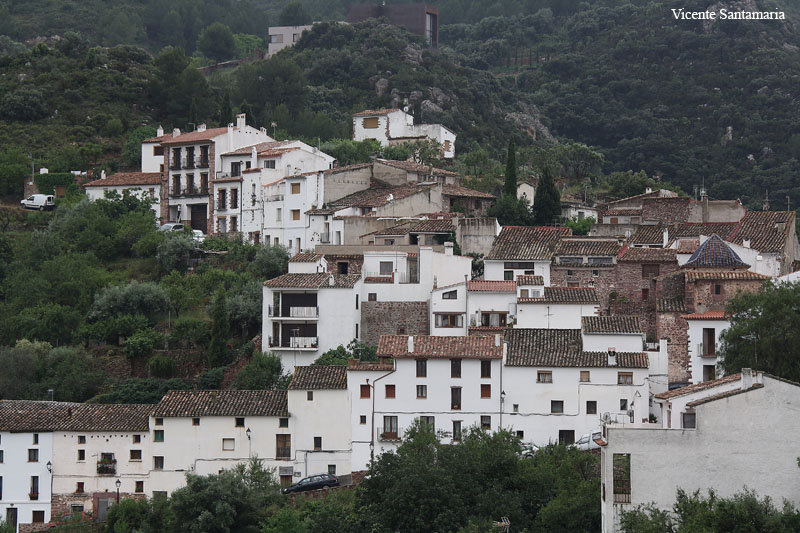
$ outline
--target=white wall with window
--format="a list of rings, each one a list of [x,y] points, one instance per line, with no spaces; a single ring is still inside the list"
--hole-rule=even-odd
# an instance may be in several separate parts
[[[720,316],[714,318],[704,317],[700,315],[684,315],[688,325],[689,353],[691,367],[691,383],[698,383],[715,379],[717,375],[716,367],[721,362],[720,351],[721,342],[720,338],[722,333],[730,327],[730,322]],[[715,315],[723,315],[720,312],[708,314]]]
[[[53,434],[49,432],[22,432],[0,431],[0,448],[2,456],[0,463],[0,521],[15,517],[18,524],[45,523],[50,522],[51,480],[47,465],[53,461]]]
[[[515,261],[493,260],[484,260],[484,280],[515,280],[521,275],[539,275],[543,277],[545,287],[550,285],[550,260],[536,261]]]

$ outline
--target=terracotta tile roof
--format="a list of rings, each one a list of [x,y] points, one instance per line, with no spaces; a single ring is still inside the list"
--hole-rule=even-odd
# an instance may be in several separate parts
[[[659,189],[633,196],[611,201],[608,202],[607,205],[611,205],[636,199],[654,198],[661,197],[677,197],[677,193],[664,189]]]
[[[381,159],[377,159],[376,163],[382,164],[408,172],[420,174],[430,174],[434,176],[458,176],[460,175],[456,172],[424,165],[411,161],[401,161]],[[471,191],[470,189],[466,189],[464,190]]]
[[[310,209],[305,212],[305,214],[310,215],[332,215],[336,213],[336,211],[343,209],[341,208],[317,208],[313,209]]]
[[[733,222],[729,223],[679,223],[669,228],[669,237],[671,240],[683,237],[689,237],[710,236],[715,234],[727,240],[736,232],[739,226],[740,222]]]
[[[366,110],[356,113],[351,116],[355,117],[361,117],[382,115],[386,115],[401,110],[398,108],[388,108],[386,109],[370,110]]]
[[[199,142],[208,141],[227,132],[227,127],[223,127],[221,128],[211,128],[204,131],[195,131],[181,134],[181,135],[162,141],[162,145],[195,143]]]
[[[741,373],[737,373],[728,376],[704,382],[670,390],[662,393],[656,394],[654,397],[658,399],[670,399],[702,391],[726,384],[736,382],[741,380]]]
[[[288,416],[287,392],[280,390],[204,390],[200,391],[169,391],[155,407],[152,413],[153,417],[189,417],[212,416]]]
[[[609,216],[613,217],[618,216],[641,216],[642,212],[642,208],[622,208],[618,209],[605,209],[601,211],[601,216]]]
[[[373,163],[364,163],[342,166],[331,169],[325,171],[325,175],[338,173],[341,172],[345,172],[363,168],[371,167]]]
[[[105,179],[100,179],[89,182],[83,185],[85,187],[124,186],[147,185],[160,185],[161,181],[161,174],[156,172],[154,173],[130,172],[128,173],[116,173],[106,177]]]
[[[573,367],[608,367],[608,352],[583,352],[582,347],[581,334],[579,329],[538,329],[512,328],[505,331],[505,339],[508,344],[506,366]],[[645,353],[623,353],[617,352],[616,357],[616,363],[615,368],[648,368],[648,359]]]
[[[412,223],[404,223],[385,228],[385,229],[374,232],[374,236],[397,236],[406,235],[410,232],[412,227]]]
[[[718,235],[714,234],[704,241],[696,251],[691,256],[682,268],[728,268],[732,269],[749,267]]]
[[[490,199],[494,199],[497,197],[491,194],[467,188],[452,184],[444,184],[442,187],[442,194],[447,196],[477,198]]]
[[[629,244],[648,245],[653,244],[661,246],[664,240],[663,231],[665,226],[659,225],[640,225],[629,239]]]
[[[700,245],[700,241],[699,238],[683,238],[678,240],[677,249],[677,254],[691,254],[695,252]]]
[[[329,203],[330,207],[379,207],[390,204],[388,198],[391,193],[395,200],[404,198],[415,194],[427,192],[430,187],[413,184],[409,184],[395,187],[372,187],[349,195]]]
[[[310,366],[297,366],[292,379],[289,385],[289,390],[311,390],[334,389],[347,389],[347,367],[343,366],[323,365],[312,365]]]
[[[741,221],[740,228],[733,237],[728,239],[735,244],[743,245],[744,240],[749,239],[751,248],[766,253],[778,253],[783,251],[791,231],[795,224],[796,215],[794,211],[771,211],[767,212],[749,211]]]
[[[348,363],[347,371],[392,371],[394,367],[393,363],[366,362],[350,359]]]
[[[507,326],[470,326],[469,331],[471,335],[484,335],[503,334]]]
[[[321,254],[317,254],[312,252],[302,252],[304,253],[299,253],[295,255],[288,260],[291,262],[316,262],[323,257]]]
[[[703,313],[694,313],[690,314],[682,315],[682,318],[689,320],[726,320],[729,315],[726,311],[722,310],[714,310],[710,311],[707,311]]]
[[[544,281],[543,276],[539,275],[518,275],[516,281],[518,286],[544,286]]]
[[[261,156],[263,152],[269,152],[286,146],[297,141],[289,140],[282,141],[278,141],[264,142],[253,145],[242,147],[233,151],[223,153],[222,156],[241,155],[249,155],[252,153],[252,149],[255,148],[258,155]],[[290,150],[298,149],[296,148],[291,148]]]
[[[536,303],[541,304],[564,303],[570,304],[587,303],[594,304],[598,303],[597,293],[594,288],[552,287],[544,287],[544,296],[537,298],[518,298],[518,303]]]
[[[353,288],[360,279],[360,274],[307,273],[288,273],[264,282],[264,286],[272,288],[306,288],[310,289],[331,288]],[[333,285],[329,284],[332,277],[334,281]]]
[[[485,292],[516,293],[516,285],[514,281],[497,281],[477,280],[467,281],[467,291]]]
[[[229,176],[231,177],[226,177],[216,178],[212,179],[212,183],[220,183],[239,182],[243,181],[243,180],[242,176]]]
[[[673,249],[657,248],[631,247],[619,258],[619,262],[632,262],[663,263],[677,263],[677,251]]]
[[[419,335],[413,336],[413,352],[409,352],[409,335],[381,335],[378,346],[377,353],[379,357],[408,358],[461,358],[498,359],[502,358],[503,349],[502,342],[497,346],[495,336],[469,336],[463,337],[441,336],[427,336]]]
[[[590,334],[638,334],[643,333],[643,329],[640,324],[638,316],[614,315],[616,316],[586,316],[582,317],[582,332]]]
[[[519,260],[548,260],[553,256],[553,251],[562,237],[571,235],[571,229],[563,227],[504,226],[495,240],[490,252],[484,259],[489,260],[504,260],[508,261]]]
[[[141,142],[145,143],[159,143],[164,141],[164,140],[172,138],[172,133],[166,133],[163,135],[154,137],[146,139]]]
[[[455,226],[451,220],[426,220],[413,225],[411,229],[411,233],[449,233],[455,231]]]
[[[71,408],[73,411],[83,405],[78,403],[33,401],[29,400],[1,400],[0,405],[0,431],[11,431],[24,432],[39,431],[43,432],[57,430],[68,416]]]
[[[148,416],[155,406],[151,404],[82,404],[74,409],[71,417],[67,417],[59,426],[58,430],[70,431],[147,431],[149,427]]]
[[[686,313],[685,301],[681,298],[663,298],[657,300],[656,305],[656,310],[659,312],[675,312]]]
[[[622,245],[615,239],[579,238],[571,237],[569,238],[562,238],[558,243],[555,250],[555,255],[572,255],[613,256],[617,255]]]
[[[766,280],[771,279],[770,276],[750,271],[743,270],[733,271],[695,271],[689,270],[685,272],[687,282],[694,282],[700,280],[734,280],[747,281]]]

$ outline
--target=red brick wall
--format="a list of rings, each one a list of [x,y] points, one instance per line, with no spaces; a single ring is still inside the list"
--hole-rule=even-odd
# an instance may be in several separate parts
[[[377,345],[381,334],[398,334],[401,328],[405,328],[404,334],[411,335],[429,335],[428,302],[399,302],[363,301],[361,305],[361,323],[362,327],[361,340],[365,343],[371,345]]]
[[[590,282],[594,282],[594,287],[600,302],[601,311],[606,312],[609,306],[609,294],[614,290],[614,286],[616,282],[615,268],[594,268],[583,267],[579,268],[571,267],[569,268],[551,265],[550,272],[550,285],[557,286],[567,287],[569,282],[579,282],[579,287],[591,287]],[[597,270],[599,275],[593,277],[592,270]],[[569,270],[572,274],[570,275],[566,274]]]

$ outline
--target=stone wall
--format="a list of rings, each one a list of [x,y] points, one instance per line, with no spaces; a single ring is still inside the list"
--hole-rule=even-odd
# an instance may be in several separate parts
[[[463,254],[475,253],[487,255],[490,251],[495,239],[499,232],[498,224],[495,218],[488,217],[486,218],[461,218],[455,219],[457,224],[456,231],[456,239],[460,247]]]
[[[362,330],[361,339],[364,343],[377,346],[380,334],[429,335],[428,302],[362,301],[361,318]]]
[[[687,310],[691,308],[695,312],[704,312],[708,310],[724,310],[728,302],[740,292],[754,293],[760,291],[763,285],[763,281],[757,280],[702,280],[686,284],[686,298]],[[719,283],[722,287],[719,295],[714,294],[714,286]]]
[[[678,312],[656,312],[657,339],[667,339],[668,365],[669,384],[678,383],[689,383],[691,378],[690,361],[688,350],[688,323],[681,317],[682,313]]]
[[[594,287],[600,303],[601,311],[605,314],[609,307],[609,296],[611,292],[615,290],[616,275],[615,274],[615,268],[609,267],[599,268],[570,266],[569,268],[555,265],[551,265],[550,270],[550,282],[551,286],[568,287],[570,282],[578,282],[578,286],[583,288]],[[598,273],[595,277],[594,272]]]
[[[662,223],[666,223],[685,222],[689,220],[692,210],[692,199],[688,197],[660,197],[656,198],[645,198],[642,202],[642,220],[656,220]]]

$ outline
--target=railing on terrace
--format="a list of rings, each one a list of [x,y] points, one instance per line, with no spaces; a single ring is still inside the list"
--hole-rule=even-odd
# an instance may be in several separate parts
[[[399,428],[395,427],[386,429],[382,427],[378,427],[378,440],[382,441],[393,442],[400,442],[402,433],[400,432]]]
[[[318,345],[318,337],[290,337],[287,347],[294,348],[316,348]]]
[[[268,316],[280,318],[280,317],[301,318],[315,318],[319,317],[319,308],[312,306],[290,306],[287,313],[281,307],[269,305],[268,308]]]
[[[115,458],[112,460],[101,460],[97,461],[97,473],[103,475],[112,475],[116,474],[116,466],[117,462]]]

